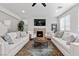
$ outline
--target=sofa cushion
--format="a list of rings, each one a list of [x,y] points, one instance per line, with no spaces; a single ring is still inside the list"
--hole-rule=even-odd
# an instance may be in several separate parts
[[[25,37],[21,38],[21,37],[17,39],[16,38],[14,44],[9,44],[6,46],[6,50],[8,54],[10,50],[11,52],[13,49],[17,49],[15,48],[17,47],[25,42],[28,42],[28,38],[27,40],[28,37]]]
[[[68,38],[66,37],[70,36],[70,33],[66,32],[65,31],[62,37],[62,39],[66,40],[63,38]]]
[[[4,41],[2,37],[0,37],[0,42],[2,42],[3,44]]]
[[[15,41],[17,42],[13,44],[9,44],[5,46],[6,48],[7,53],[8,53],[14,49],[16,49],[16,47],[17,47],[24,42],[25,41],[23,41],[19,39],[20,40]],[[19,42],[18,43],[18,41],[19,41]]]
[[[17,33],[16,31],[17,37],[15,38],[20,38],[21,34],[20,36],[20,31],[18,31]]]
[[[63,38],[62,37],[64,33],[63,31],[59,31],[55,33],[55,37],[59,38]]]
[[[69,54],[70,52],[70,45],[67,45],[66,43],[67,41],[62,40],[60,44],[61,44],[62,48],[68,52]]]
[[[13,42],[14,44],[17,37],[17,33],[15,32],[11,32],[13,33],[8,33],[8,34],[11,38]]]
[[[26,36],[26,32],[21,32],[21,37],[25,37]]]
[[[78,35],[75,41],[75,42],[79,42],[79,38]]]
[[[67,37],[63,37],[62,39],[68,42],[73,42],[77,39],[72,35],[71,35]]]
[[[11,37],[12,40],[16,39],[17,35],[16,32],[12,32],[10,33],[7,34]]]
[[[60,38],[53,37],[53,41],[54,40],[56,44],[60,46],[60,48],[62,48],[68,52],[69,54],[70,52],[70,45],[67,45],[66,42],[68,41],[63,40]]]
[[[69,45],[70,45],[71,42],[75,42],[76,38],[72,35],[68,34],[69,35],[65,34],[62,39],[63,40],[67,41],[66,44]]]

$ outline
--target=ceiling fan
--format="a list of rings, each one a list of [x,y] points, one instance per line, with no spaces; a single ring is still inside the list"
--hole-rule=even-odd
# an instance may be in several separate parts
[[[46,7],[46,3],[40,3],[45,7]],[[32,6],[33,7],[38,3],[33,3]]]

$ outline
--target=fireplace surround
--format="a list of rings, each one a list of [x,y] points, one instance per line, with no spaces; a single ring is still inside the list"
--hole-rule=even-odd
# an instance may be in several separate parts
[[[38,28],[34,28],[34,32],[36,35],[37,37],[37,32],[40,31],[44,32],[43,33],[43,38],[45,36],[46,32],[46,28],[45,27],[43,28],[39,27],[41,28],[36,27]]]

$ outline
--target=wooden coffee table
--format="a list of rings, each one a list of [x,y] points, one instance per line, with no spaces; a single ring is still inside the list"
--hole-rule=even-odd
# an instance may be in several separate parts
[[[43,43],[48,42],[47,38],[45,37],[36,37],[34,41],[37,42]]]
[[[46,37],[36,37],[34,41],[34,45],[35,47],[45,45],[43,44],[48,44],[48,41]]]

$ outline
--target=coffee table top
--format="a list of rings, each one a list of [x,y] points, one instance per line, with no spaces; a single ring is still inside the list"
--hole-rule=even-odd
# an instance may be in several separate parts
[[[48,42],[47,38],[45,37],[36,37],[34,41],[37,42],[43,43]]]

